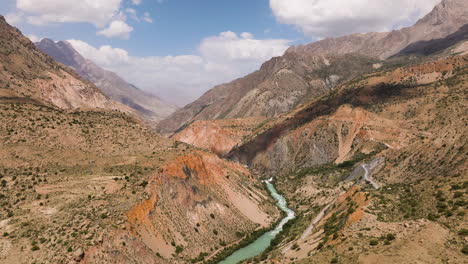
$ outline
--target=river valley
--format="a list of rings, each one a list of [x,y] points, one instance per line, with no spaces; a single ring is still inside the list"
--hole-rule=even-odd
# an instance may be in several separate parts
[[[274,229],[264,234],[247,246],[236,251],[224,260],[217,264],[236,264],[248,259],[258,256],[268,248],[272,240],[282,231],[285,224],[291,220],[295,218],[295,212],[289,208],[288,208],[286,199],[281,195],[277,191],[275,187],[272,182],[272,178],[265,182],[268,190],[273,198],[277,201],[277,205],[286,215]]]

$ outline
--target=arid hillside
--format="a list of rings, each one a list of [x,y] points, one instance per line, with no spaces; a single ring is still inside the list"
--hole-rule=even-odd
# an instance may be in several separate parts
[[[235,245],[255,231],[268,227],[279,217],[279,212],[259,181],[242,165],[221,159],[214,154],[160,136],[134,117],[120,111],[122,105],[110,101],[93,85],[82,80],[71,71],[36,49],[32,43],[2,20],[0,25],[1,79],[3,87],[0,91],[0,211],[0,263],[185,263],[209,260],[224,249]]]
[[[265,118],[243,118],[241,119],[233,119],[213,120],[201,121],[203,120],[196,121],[178,133],[172,136],[172,139],[206,149],[220,156],[224,156],[230,152],[230,150],[236,146],[241,144],[246,136],[251,135],[260,124],[265,121]]]
[[[133,111],[130,108],[110,100],[105,96],[92,84],[82,79],[73,71],[56,62],[51,58],[38,50],[30,40],[22,35],[19,30],[7,24],[4,17],[0,16],[0,97],[4,98],[13,97],[21,97],[48,103],[64,109],[90,108],[112,109],[130,113]]]
[[[266,123],[242,145],[231,150],[230,157],[268,175],[275,175],[278,188],[284,193],[299,216],[274,242],[270,250],[253,262],[278,263],[416,263],[463,263],[467,253],[466,235],[467,211],[465,197],[468,179],[467,164],[466,116],[468,77],[468,56],[447,56],[415,65],[369,74],[340,86],[333,92],[316,99],[276,120]],[[450,50],[461,50],[462,44]]]

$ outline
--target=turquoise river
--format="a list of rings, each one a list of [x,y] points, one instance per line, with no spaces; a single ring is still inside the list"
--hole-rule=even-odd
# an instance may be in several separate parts
[[[287,207],[287,203],[285,198],[279,194],[272,183],[272,179],[265,182],[270,193],[273,198],[277,201],[277,205],[280,209],[286,213],[286,217],[282,219],[280,223],[272,230],[264,234],[247,246],[236,251],[224,260],[217,264],[236,264],[248,259],[258,256],[268,248],[271,242],[278,234],[282,230],[284,225],[291,220],[295,218],[295,212]]]

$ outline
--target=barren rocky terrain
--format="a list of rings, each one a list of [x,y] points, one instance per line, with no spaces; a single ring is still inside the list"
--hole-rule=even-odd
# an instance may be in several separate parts
[[[270,251],[254,261],[269,263],[371,263],[381,262],[388,263],[462,263],[466,256],[466,202],[464,198],[467,184],[466,147],[466,97],[468,60],[466,56],[449,57],[419,64],[371,74],[337,88],[336,92],[322,97],[288,114],[282,119],[266,125],[264,131],[260,132],[230,153],[231,158],[248,164],[257,171],[262,171],[269,175],[276,175],[276,185],[285,195],[299,215],[295,222],[274,243]]]
[[[267,227],[279,217],[279,212],[263,187],[244,166],[221,159],[214,154],[162,137],[133,116],[127,114],[125,107],[108,99],[96,88],[36,49],[17,29],[11,27],[1,20],[0,29],[1,64],[0,73],[2,84],[0,91],[0,223],[0,262],[5,263],[184,263],[208,260],[223,249],[235,245],[253,232]]]

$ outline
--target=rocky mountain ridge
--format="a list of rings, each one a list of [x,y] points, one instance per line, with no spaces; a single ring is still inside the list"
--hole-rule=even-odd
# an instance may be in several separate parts
[[[39,51],[30,40],[23,36],[19,30],[7,24],[4,17],[0,16],[0,96],[4,98],[17,97],[40,101],[65,109],[89,108],[90,109],[112,109],[132,113],[131,109],[109,99],[98,90],[94,85],[89,82],[84,80],[73,71],[63,67],[48,56]]]
[[[385,63],[384,59],[404,53],[419,54],[424,47],[425,42],[439,39],[440,50],[452,45],[467,37],[467,32],[463,26],[468,24],[467,7],[465,0],[444,0],[430,13],[421,19],[413,26],[390,32],[357,34],[343,37],[326,39],[302,46],[292,47],[287,50],[283,56],[274,58],[263,64],[258,71],[230,83],[217,86],[207,92],[197,100],[177,111],[169,117],[161,122],[157,129],[163,133],[172,133],[180,130],[196,120],[207,120],[252,117],[275,117],[290,110],[307,101],[329,92],[336,86],[360,75],[378,70]]]
[[[440,4],[436,5],[431,12],[419,20],[412,26],[389,32],[381,32],[361,33],[335,38],[329,38],[306,45],[293,46],[286,51],[286,53],[290,52],[310,54],[333,54],[333,55],[353,53],[366,54],[374,58],[385,59],[398,54],[403,51],[409,46],[423,42],[438,39],[443,39],[455,33],[468,23],[466,15],[468,8],[465,0],[442,0]]]
[[[116,74],[112,72],[103,69],[91,61],[86,59],[75,50],[70,43],[63,41],[56,42],[46,38],[35,44],[38,48],[56,60],[73,69],[81,76],[94,84],[106,95],[110,98],[127,106],[133,109],[141,115],[147,122],[153,126],[158,122],[175,111],[178,107],[165,102],[157,96],[147,93],[128,83]]]

